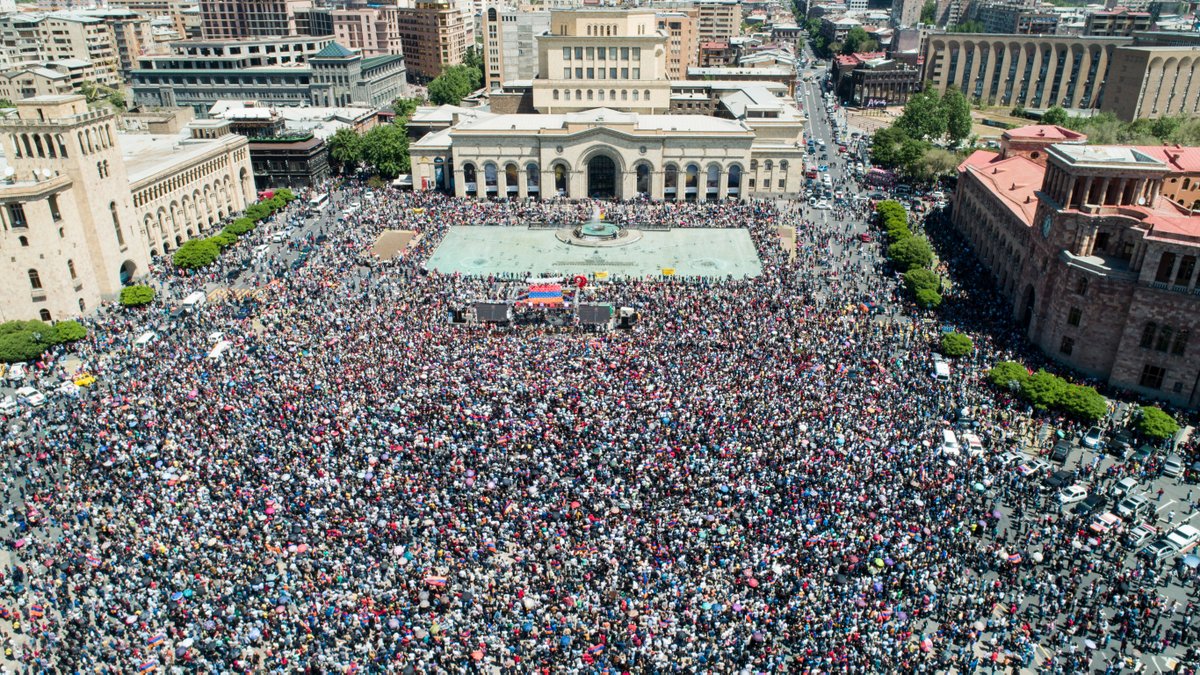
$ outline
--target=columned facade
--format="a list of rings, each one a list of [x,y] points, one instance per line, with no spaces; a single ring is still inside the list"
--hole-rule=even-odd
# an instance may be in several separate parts
[[[410,145],[415,185],[451,191],[445,183],[438,184],[433,173],[438,166],[452,166],[454,195],[478,199],[527,198],[592,198],[626,200],[638,198],[672,201],[710,201],[733,198],[782,196],[802,192],[803,152],[797,148],[756,144],[754,133],[739,122],[698,116],[651,116],[602,109],[566,115],[502,115],[461,124],[444,133],[431,135]]]

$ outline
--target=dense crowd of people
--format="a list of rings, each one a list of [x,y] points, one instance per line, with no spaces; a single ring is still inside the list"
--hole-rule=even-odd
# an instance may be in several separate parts
[[[450,226],[587,220],[592,203],[494,203],[351,186],[334,192],[330,214],[357,200],[359,211],[321,226],[328,237],[297,270],[272,255],[250,260],[254,235],[222,259],[264,292],[249,313],[237,302],[213,302],[186,316],[170,317],[167,302],[146,311],[109,310],[94,319],[78,355],[99,380],[91,391],[13,420],[4,437],[10,533],[2,603],[14,622],[8,665],[24,672],[131,672],[161,668],[190,672],[927,672],[1036,665],[1047,672],[1081,672],[1099,645],[1119,641],[1121,654],[1186,647],[1200,638],[1191,606],[1163,601],[1157,585],[1191,583],[1169,569],[1123,566],[1114,539],[1092,544],[1077,517],[1047,510],[1037,484],[1000,465],[1000,450],[1029,427],[1029,412],[980,381],[987,364],[1016,346],[980,340],[947,385],[929,378],[929,355],[940,326],[929,317],[909,317],[875,247],[856,239],[851,221],[865,216],[862,205],[825,217],[806,216],[798,205],[756,201],[701,204],[606,203],[609,218],[686,227],[747,227],[763,264],[763,275],[747,279],[616,279],[592,284],[592,298],[638,309],[643,319],[630,330],[610,332],[452,324],[447,309],[469,299],[514,297],[522,281],[437,273],[424,265]],[[937,435],[963,406],[974,410],[990,449],[983,457],[945,456]],[[412,229],[421,236],[393,265],[369,264],[368,248],[384,228]],[[163,275],[163,297],[180,298],[224,274]],[[223,359],[206,358],[214,330],[235,343]],[[780,246],[780,226],[797,229],[795,251]],[[1125,663],[1109,658],[1090,667],[1120,669]],[[303,199],[278,221],[298,218]],[[158,340],[135,344],[148,329]]]

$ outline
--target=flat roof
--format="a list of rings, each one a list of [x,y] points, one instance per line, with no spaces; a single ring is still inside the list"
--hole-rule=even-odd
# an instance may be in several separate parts
[[[477,119],[460,122],[456,129],[462,131],[527,131],[564,130],[573,125],[609,125],[632,126],[638,131],[654,131],[732,133],[742,134],[751,132],[743,124],[737,121],[699,115],[674,114],[652,115],[622,112],[607,108],[597,108],[581,112],[561,114],[528,114],[480,115]]]
[[[1051,146],[1047,151],[1072,165],[1117,165],[1129,167],[1168,169],[1165,163],[1132,146],[1076,145],[1063,144]]]
[[[135,183],[171,167],[191,162],[224,143],[221,139],[191,139],[186,133],[170,134],[119,133],[117,135],[130,184]]]

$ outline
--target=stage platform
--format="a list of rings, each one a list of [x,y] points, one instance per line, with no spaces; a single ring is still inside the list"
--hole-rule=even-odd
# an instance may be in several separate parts
[[[558,240],[554,230],[491,226],[453,226],[428,262],[428,267],[442,273],[459,273],[479,276],[504,273],[529,274],[589,274],[604,270],[612,276],[659,276],[664,268],[673,269],[676,276],[726,277],[730,275],[736,278],[755,277],[762,273],[762,266],[747,230],[732,228],[715,229],[678,228],[667,231],[641,231],[639,240],[624,246],[609,248],[591,248],[571,245]]]

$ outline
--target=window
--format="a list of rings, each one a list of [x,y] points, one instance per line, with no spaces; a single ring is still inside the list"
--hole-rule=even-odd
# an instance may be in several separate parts
[[[787,179],[779,179],[778,182],[778,189],[781,191],[785,190],[785,180]]]
[[[22,203],[14,203],[8,205],[8,216],[13,228],[24,228],[28,226]]]
[[[1068,313],[1067,323],[1072,326],[1079,326],[1080,324],[1082,313],[1080,309],[1076,307],[1071,307]]]
[[[620,69],[620,73],[621,79],[629,79],[629,68],[624,67]]]
[[[617,60],[617,47],[610,47],[608,51],[608,60]]]
[[[586,69],[586,73],[587,79],[595,79],[595,69],[590,67]]]
[[[628,60],[630,56],[630,51],[628,47],[621,47],[620,50],[620,56],[621,60]]]
[[[1089,283],[1087,278],[1081,278],[1076,282],[1075,293],[1081,295],[1086,295],[1088,288]]]
[[[73,260],[68,260],[67,264],[70,275],[72,279],[77,279],[77,275]]]
[[[110,215],[119,246],[124,247],[125,243],[122,230],[117,213],[115,202],[110,202]]]
[[[41,309],[39,313],[41,320],[47,322],[51,321],[51,314],[48,309]]]
[[[52,195],[48,198],[48,202],[52,217],[55,222],[60,221],[62,218],[57,199],[57,195]]]
[[[1152,347],[1154,341],[1154,337],[1157,331],[1157,325],[1153,322],[1148,322],[1144,327],[1139,346],[1144,349],[1148,349]]]
[[[563,67],[563,79],[571,79],[571,68],[567,67]]]
[[[1146,364],[1143,369],[1139,383],[1143,387],[1156,390],[1161,388],[1165,375],[1165,369],[1161,367]]]
[[[1189,329],[1181,329],[1176,335],[1171,350],[1172,355],[1182,356],[1185,352],[1186,346],[1190,333]]]
[[[641,78],[640,77],[640,67],[636,67],[632,69],[632,79],[636,80]]]
[[[568,88],[567,90],[564,90],[564,94],[565,100],[570,101],[571,99],[571,92]]]
[[[574,58],[577,60],[583,60],[583,47],[574,47]]]
[[[552,99],[556,101],[560,98],[559,90],[556,89],[552,91]]]
[[[609,79],[617,79],[618,68],[614,67],[610,67],[612,68],[609,68]]]
[[[43,288],[39,273],[36,269],[28,269],[28,276],[32,290],[39,290]]]
[[[583,74],[584,70],[582,67],[579,67],[575,68],[575,78],[578,79],[583,79]]]
[[[1074,347],[1074,339],[1068,336],[1064,336],[1060,344],[1060,353],[1067,355],[1071,355]]]
[[[590,60],[594,59],[594,47],[586,47],[585,51],[586,59]]]
[[[24,236],[20,236],[19,239],[19,243],[21,247],[27,247],[29,246],[29,242],[28,238]]]
[[[640,47],[632,47],[632,58],[635,60],[640,60],[641,56]]]
[[[1157,339],[1155,343],[1155,348],[1157,351],[1164,352],[1168,351],[1173,335],[1173,329],[1167,325],[1159,328]]]

